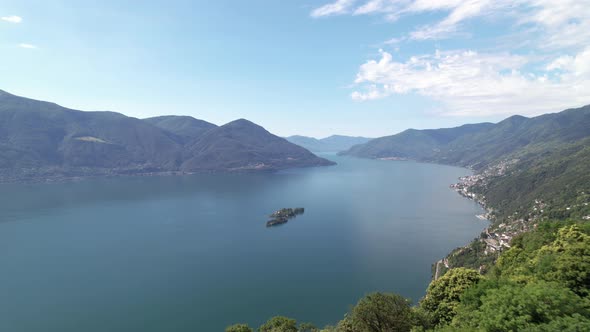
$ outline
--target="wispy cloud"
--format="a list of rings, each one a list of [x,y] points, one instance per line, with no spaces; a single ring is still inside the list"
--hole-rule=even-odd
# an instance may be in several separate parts
[[[313,10],[310,15],[316,18],[320,17],[336,15],[340,15],[348,13],[351,7],[355,4],[356,0],[338,0],[334,2],[320,7]]]
[[[4,21],[11,23],[20,23],[22,22],[22,18],[18,16],[14,16],[14,15],[12,16],[6,16],[0,17],[1,20]]]
[[[355,82],[359,89],[350,95],[354,100],[363,101],[382,98],[395,94],[415,93],[437,100],[443,107],[443,113],[447,115],[464,116],[481,116],[516,113],[527,114],[537,114],[577,105],[590,103],[590,46],[573,57],[561,57],[548,64],[545,72],[539,73],[525,72],[524,68],[537,60],[528,57],[504,53],[491,53],[485,54],[472,51],[450,51],[411,57],[408,61],[395,61],[390,53],[381,50],[381,59],[371,60],[360,66]]]
[[[20,48],[31,49],[37,49],[38,47],[32,44],[24,43],[22,43],[18,45]]]
[[[463,23],[469,20],[484,16],[501,16],[516,13],[521,17],[520,22],[539,25],[547,36],[547,46],[559,47],[578,43],[582,37],[586,42],[590,42],[590,0],[473,0],[365,0],[361,1],[347,0],[339,0],[320,7],[312,11],[311,15],[315,17],[347,14],[354,15],[382,15],[389,21],[394,21],[400,17],[435,12],[448,13],[442,20],[418,27],[413,31],[409,33],[408,40],[442,39],[452,37],[460,30]]]
[[[370,15],[381,14],[389,21],[395,21],[400,17],[406,15],[413,15],[426,12],[439,11],[445,11],[449,12],[448,16],[441,21],[437,23],[420,27],[415,31],[411,33],[410,37],[414,39],[426,39],[443,38],[451,34],[456,31],[459,24],[463,21],[479,15],[488,7],[500,4],[508,5],[508,0],[392,0],[366,0],[360,3],[355,1],[339,0],[335,2],[327,4],[314,10],[311,15],[315,17],[320,16],[340,15],[344,14],[363,15]]]
[[[433,39],[446,36],[452,33],[456,32],[460,23],[468,19],[481,15],[487,7],[491,5],[493,1],[485,0],[473,0],[459,1],[459,2],[451,0],[452,1],[443,1],[436,3],[436,6],[427,7],[423,6],[417,7],[410,7],[409,10],[416,10],[423,11],[430,10],[451,9],[451,11],[447,17],[441,21],[433,25],[421,28],[415,31],[410,34],[413,39]]]
[[[360,66],[353,86],[352,99],[358,101],[366,101],[402,94],[415,94],[440,102],[442,113],[447,115],[466,116],[482,116],[513,113],[534,114],[590,103],[590,14],[590,0],[360,0],[351,4],[338,14],[357,15],[374,15],[385,18],[394,24],[397,18],[432,13],[443,14],[442,18],[417,26],[409,26],[408,32],[381,44],[385,46],[405,47],[412,43],[432,42],[433,47],[438,39],[463,37],[468,33],[477,36],[477,30],[466,30],[469,23],[512,22],[510,29],[500,29],[493,48],[468,50],[460,46],[454,49],[411,55],[397,59],[390,53],[381,50],[379,57],[368,61]],[[424,18],[440,16],[422,15],[419,22]],[[514,43],[504,42],[515,39]],[[526,40],[526,44],[517,41]]]

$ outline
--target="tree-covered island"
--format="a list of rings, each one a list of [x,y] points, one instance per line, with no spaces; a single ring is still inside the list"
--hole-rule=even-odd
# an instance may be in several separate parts
[[[283,208],[276,211],[269,216],[271,219],[267,221],[266,226],[269,227],[280,225],[288,222],[288,220],[293,218],[299,215],[304,213],[304,208]]]

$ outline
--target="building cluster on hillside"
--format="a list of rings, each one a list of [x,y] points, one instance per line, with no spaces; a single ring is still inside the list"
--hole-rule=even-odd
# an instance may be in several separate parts
[[[569,204],[559,201],[553,201],[547,202],[540,198],[535,199],[528,208],[524,206],[507,216],[499,211],[495,211],[490,207],[484,194],[491,180],[495,177],[504,175],[511,171],[513,166],[518,160],[513,159],[501,162],[473,175],[461,177],[460,182],[450,186],[459,194],[480,204],[486,212],[476,217],[490,221],[490,223],[477,240],[476,245],[470,244],[457,249],[444,259],[437,262],[436,267],[437,276],[442,276],[442,270],[447,270],[456,264],[447,259],[456,260],[460,264],[470,255],[476,255],[480,252],[491,260],[504,250],[511,247],[511,242],[514,237],[520,234],[536,228],[541,221],[558,217],[564,219],[570,217],[579,218],[583,220],[590,220],[590,191],[580,191],[574,198],[568,197]],[[483,257],[479,268],[480,272],[485,270],[490,262]]]
[[[517,211],[514,216],[508,216],[506,223],[493,224],[486,228],[479,240],[485,244],[485,254],[487,254],[499,252],[506,248],[510,248],[510,243],[513,237],[530,229],[531,225],[536,225],[536,221],[542,214],[547,205],[537,198],[532,209],[532,213],[525,218],[518,218],[519,213]],[[461,195],[477,202],[487,211],[478,218],[493,221],[494,217],[493,210],[488,207],[485,196],[474,192],[476,187],[484,188],[491,177],[502,176],[519,160],[514,159],[512,160],[506,160],[487,168],[479,173],[472,175],[459,178],[460,182],[450,186]]]
[[[510,248],[510,244],[513,237],[517,235],[528,231],[532,228],[535,228],[543,216],[543,213],[548,206],[546,203],[539,199],[535,199],[534,203],[528,213],[525,213],[526,217],[519,217],[520,212],[515,212],[513,216],[508,216],[504,222],[499,224],[494,224],[484,230],[484,235],[481,239],[486,245],[485,254],[499,252],[506,248]]]

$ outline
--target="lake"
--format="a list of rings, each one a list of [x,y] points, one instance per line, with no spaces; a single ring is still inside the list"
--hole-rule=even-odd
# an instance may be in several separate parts
[[[371,291],[390,291],[399,293],[416,301],[423,296],[431,276],[431,264],[456,247],[466,244],[480,233],[487,224],[474,216],[482,211],[477,204],[460,196],[448,187],[461,176],[470,173],[467,169],[405,161],[377,161],[327,155],[338,166],[291,170],[270,174],[207,174],[186,176],[106,178],[56,184],[0,185],[0,295],[0,331],[57,331],[61,332],[148,331],[222,331],[230,323],[245,322],[255,327],[274,315],[285,315],[320,326],[337,322],[360,297]],[[305,213],[279,227],[265,228],[269,213],[284,207],[305,207]]]

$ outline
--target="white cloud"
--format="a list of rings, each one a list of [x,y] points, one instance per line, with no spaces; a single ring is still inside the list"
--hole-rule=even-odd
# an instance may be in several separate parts
[[[22,22],[22,18],[18,16],[14,16],[14,15],[12,16],[8,16],[0,17],[1,20],[4,21],[12,23],[20,23]]]
[[[522,19],[523,22],[536,24],[540,26],[545,37],[540,45],[544,48],[555,49],[564,48],[590,44],[590,0],[562,0],[558,1],[546,0],[528,0],[529,4],[533,9],[533,14]]]
[[[568,55],[559,57],[546,66],[546,71],[560,70],[564,72],[568,72],[570,74],[578,77],[582,76],[590,76],[590,46],[586,48],[586,49],[574,56],[570,56]]]
[[[326,16],[339,15],[347,13],[352,6],[357,0],[338,0],[334,2],[320,7],[313,10],[310,15],[313,17],[322,17]]]
[[[22,43],[18,45],[20,48],[31,49],[37,49],[38,47],[34,45],[26,43]]]
[[[396,14],[410,2],[407,0],[371,0],[358,7],[354,12],[355,15],[371,14],[382,13]]]
[[[412,57],[403,63],[395,61],[392,55],[382,50],[380,60],[371,60],[360,66],[355,82],[360,89],[353,92],[351,96],[354,100],[361,101],[383,98],[395,94],[415,93],[434,99],[443,105],[442,114],[460,116],[483,116],[499,114],[538,114],[578,105],[590,103],[590,46],[574,57],[557,59],[547,66],[548,70],[561,69],[562,73],[548,73],[536,74],[522,70],[533,61],[526,57],[506,53],[482,54],[472,51],[452,51]]]
[[[590,41],[590,0],[444,0],[366,0],[362,1],[348,0],[339,0],[313,10],[311,15],[315,17],[323,16],[349,14],[357,15],[382,14],[388,21],[394,21],[398,18],[405,15],[417,15],[432,12],[445,12],[449,13],[442,20],[420,27],[410,33],[411,39],[419,40],[448,38],[452,36],[461,28],[461,24],[468,20],[483,16],[504,16],[516,13],[520,18],[521,23],[531,23],[540,26],[543,30],[544,39],[543,43],[545,47],[563,47]]]
[[[565,56],[561,56],[554,60],[546,66],[546,70],[548,71],[564,69],[568,69],[572,66],[574,58],[572,56],[566,55]]]
[[[431,17],[442,17],[421,26],[406,26],[413,21],[404,20],[404,27],[408,32],[386,41],[382,45],[410,50],[408,44],[418,42],[424,43],[432,39],[455,38],[454,43],[467,32],[477,37],[478,30],[466,31],[467,22],[491,24],[481,26],[488,31],[498,22],[510,25],[486,34],[488,41],[482,50],[467,51],[463,49],[457,49],[396,59],[388,52],[381,51],[379,58],[368,61],[359,67],[351,98],[358,101],[372,100],[400,94],[417,94],[439,102],[442,106],[441,113],[448,115],[482,116],[513,113],[536,114],[590,103],[590,0],[358,0],[339,14],[362,15],[378,15],[392,21],[398,18],[421,15],[420,19]]]
[[[429,0],[415,0],[408,6],[408,10],[416,12],[425,11],[429,11],[445,9],[451,9],[456,7],[460,5],[464,0],[435,0],[437,1]]]
[[[412,37],[416,39],[429,39],[443,36],[447,33],[455,31],[457,24],[466,19],[476,16],[486,7],[494,2],[490,0],[399,0],[366,0],[358,6],[353,6],[358,2],[354,0],[339,0],[337,1],[320,7],[312,11],[311,15],[314,17],[334,15],[351,14],[356,15],[383,14],[387,20],[394,21],[402,15],[406,15],[432,11],[451,11],[449,15],[443,20],[437,24],[426,26],[421,28],[413,33]],[[495,1],[504,3],[508,0],[497,0]]]
[[[430,8],[418,7],[424,10],[429,10],[453,8],[450,14],[444,19],[435,25],[426,27],[415,31],[411,33],[411,37],[415,39],[432,39],[440,37],[444,37],[451,33],[455,32],[459,23],[470,18],[480,15],[485,8],[492,4],[490,0],[466,0],[461,2],[451,1],[443,1]]]

